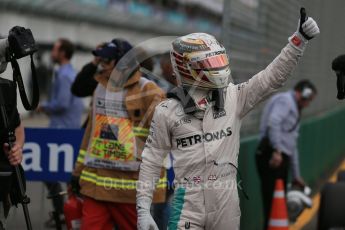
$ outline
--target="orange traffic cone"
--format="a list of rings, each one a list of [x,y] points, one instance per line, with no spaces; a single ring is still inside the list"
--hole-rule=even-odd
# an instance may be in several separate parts
[[[268,230],[288,230],[289,228],[287,209],[285,197],[284,184],[282,179],[277,179],[276,182],[275,188],[272,205],[269,223],[268,224]]]

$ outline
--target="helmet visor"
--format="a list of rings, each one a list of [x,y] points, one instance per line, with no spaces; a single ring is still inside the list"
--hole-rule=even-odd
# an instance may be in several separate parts
[[[229,66],[229,63],[228,58],[226,54],[223,54],[219,55],[207,58],[199,61],[191,62],[190,65],[192,69],[197,70],[213,70],[222,69]]]

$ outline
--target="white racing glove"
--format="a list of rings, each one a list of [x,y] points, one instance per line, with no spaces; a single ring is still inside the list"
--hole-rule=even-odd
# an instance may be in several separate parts
[[[138,218],[137,225],[138,230],[159,230],[153,218],[150,213],[151,199],[146,197],[141,197],[143,198],[137,199],[137,214]]]
[[[306,13],[305,8],[301,8],[300,11],[300,19],[299,19],[297,31],[289,38],[289,42],[294,46],[301,51],[302,51],[306,48],[305,47],[309,40],[310,40],[319,34],[320,32],[319,28],[317,24],[313,18],[309,17],[306,16]]]

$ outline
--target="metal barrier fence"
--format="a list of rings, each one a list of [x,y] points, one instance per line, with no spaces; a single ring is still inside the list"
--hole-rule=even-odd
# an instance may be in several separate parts
[[[307,14],[312,17],[318,22],[321,32],[317,38],[311,41],[298,67],[291,78],[286,85],[285,89],[293,86],[299,80],[304,79],[308,79],[315,83],[319,93],[316,99],[304,113],[307,116],[312,116],[326,111],[340,104],[335,98],[336,95],[335,76],[331,69],[331,62],[336,56],[345,52],[345,29],[341,26],[345,19],[343,11],[345,7],[345,1],[341,0],[324,1],[320,0],[309,1],[283,0],[226,0],[224,3],[223,30],[222,39],[229,53],[234,82],[236,83],[245,81],[268,65],[286,44],[289,36],[296,31],[300,7],[303,6],[307,9]],[[243,125],[242,133],[246,135],[258,132],[258,127],[262,105],[248,115]]]

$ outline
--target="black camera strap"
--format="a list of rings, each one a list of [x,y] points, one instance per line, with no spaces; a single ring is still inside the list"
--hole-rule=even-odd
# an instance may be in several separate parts
[[[16,59],[11,60],[11,63],[13,71],[13,80],[18,83],[18,86],[20,95],[23,105],[26,110],[33,110],[38,106],[39,100],[39,89],[37,81],[36,71],[33,59],[33,54],[30,54],[31,63],[32,81],[32,98],[31,103],[29,102],[25,89],[19,65]]]

